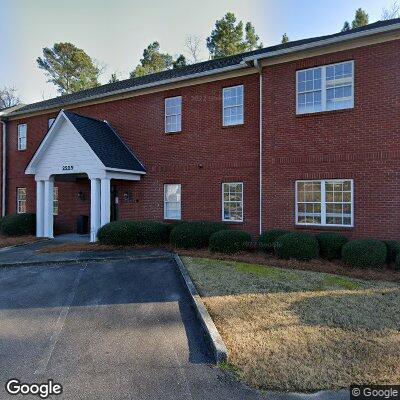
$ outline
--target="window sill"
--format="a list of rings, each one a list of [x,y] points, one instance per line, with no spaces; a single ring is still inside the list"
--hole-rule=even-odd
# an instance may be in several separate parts
[[[18,152],[25,152],[28,150],[26,149],[17,149]]]
[[[182,129],[181,131],[168,132],[164,132],[164,134],[170,136],[171,134],[171,136],[175,135],[179,134],[178,135],[183,133]]]
[[[295,114],[296,118],[309,117],[313,116],[317,116],[322,115],[322,116],[336,114],[347,113],[351,112],[355,110],[355,107],[350,108],[337,110],[332,110],[326,111],[314,112]]]
[[[227,224],[241,224],[245,221],[242,220],[240,221],[226,220],[222,220],[222,223]]]
[[[240,123],[242,124],[225,125],[222,125],[222,128],[225,129],[235,128],[244,127],[244,123]]]
[[[305,224],[303,225],[299,224],[295,224],[294,227],[295,229],[316,230],[322,230],[333,231],[331,230],[338,231],[350,231],[354,229],[354,225],[352,226],[338,226],[318,225],[309,225]]]

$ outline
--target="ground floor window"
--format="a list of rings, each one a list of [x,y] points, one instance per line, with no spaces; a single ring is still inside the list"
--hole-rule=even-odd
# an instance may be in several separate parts
[[[334,180],[322,180],[296,181],[296,224],[303,225],[342,226],[353,226],[354,213],[353,200],[353,180],[342,180],[336,179]]]
[[[236,182],[234,183],[222,183],[222,220],[224,221],[243,222],[243,182]]]
[[[26,188],[17,188],[17,213],[26,213]]]
[[[53,186],[53,215],[58,215],[58,187]]]
[[[164,219],[179,220],[181,219],[181,184],[164,184]]]

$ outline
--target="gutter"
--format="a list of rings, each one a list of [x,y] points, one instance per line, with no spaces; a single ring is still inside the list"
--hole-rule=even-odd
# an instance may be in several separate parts
[[[390,25],[372,29],[368,29],[364,31],[352,33],[348,33],[342,36],[338,36],[331,38],[323,39],[319,41],[312,42],[301,45],[294,46],[290,48],[282,49],[274,51],[261,53],[252,56],[246,57],[243,59],[245,62],[249,62],[260,59],[265,58],[270,58],[278,56],[292,53],[313,48],[326,46],[332,44],[343,42],[365,37],[377,34],[390,32],[395,30],[400,29],[400,23]]]
[[[91,96],[74,101],[64,103],[58,106],[43,108],[32,109],[25,111],[14,112],[8,116],[12,118],[16,116],[54,109],[60,109],[66,106],[71,106],[76,104],[83,103],[101,98],[105,98],[121,94],[138,91],[143,89],[166,85],[172,83],[199,78],[242,69],[249,69],[249,64],[242,60],[239,64],[235,64],[230,66],[197,73],[174,78],[166,79],[161,81],[157,81],[141,85],[134,87],[130,87],[101,94]]]
[[[257,69],[259,73],[259,234],[261,235],[263,231],[262,219],[263,215],[263,170],[262,166],[263,162],[263,104],[262,99],[263,93],[262,70],[262,66],[259,60],[254,60],[254,65]]]

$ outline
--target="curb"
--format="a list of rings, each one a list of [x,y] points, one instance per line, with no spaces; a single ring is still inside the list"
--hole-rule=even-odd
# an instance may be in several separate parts
[[[209,341],[212,347],[216,363],[219,364],[228,360],[228,351],[212,319],[200,297],[190,277],[186,268],[178,254],[174,254],[174,258],[177,264],[182,277],[184,281],[197,315]]]
[[[100,262],[111,261],[126,260],[131,261],[135,260],[158,259],[168,259],[172,258],[172,255],[161,255],[159,256],[137,256],[115,257],[108,257],[86,258],[63,259],[59,260],[37,261],[30,262],[28,261],[13,263],[8,263],[0,264],[0,268],[14,267],[37,266],[42,266],[70,264],[78,263],[83,262],[87,263],[92,262]]]

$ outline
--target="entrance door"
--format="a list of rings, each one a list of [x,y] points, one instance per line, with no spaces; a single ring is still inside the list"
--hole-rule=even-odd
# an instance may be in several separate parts
[[[111,189],[110,214],[110,222],[118,220],[119,214],[119,201],[118,192],[114,185],[113,187],[112,185]]]

